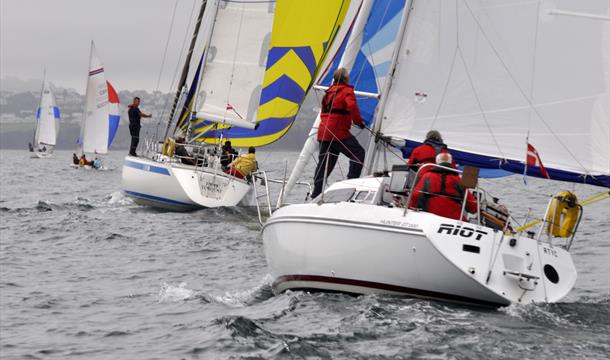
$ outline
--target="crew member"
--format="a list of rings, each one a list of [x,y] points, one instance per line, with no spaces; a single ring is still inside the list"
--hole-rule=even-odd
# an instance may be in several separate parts
[[[442,153],[449,153],[447,146],[443,141],[441,134],[436,130],[430,130],[426,135],[426,139],[422,145],[416,147],[411,153],[407,161],[407,165],[416,165],[415,171],[425,164],[434,164],[437,156]],[[422,169],[419,174],[420,179],[423,174],[424,174],[432,169],[432,167],[428,166]],[[452,163],[455,167],[455,162]]]
[[[422,176],[414,188],[409,205],[410,208],[418,208],[437,215],[457,220],[460,220],[464,196],[466,196],[466,211],[470,213],[476,213],[477,209],[477,203],[472,193],[460,185],[460,175],[456,172],[443,168],[430,166],[431,169]],[[454,168],[452,156],[448,153],[440,153],[436,158],[436,164],[448,168]]]
[[[89,166],[93,165],[92,164],[92,162],[87,160],[86,155],[83,153],[81,157],[80,156],[79,165],[80,167]]]
[[[246,178],[250,176],[252,172],[257,171],[257,164],[254,147],[249,147],[248,153],[238,157],[229,164],[229,167],[226,171],[226,173],[239,178]]]
[[[73,154],[72,160],[74,165],[79,165],[80,160],[79,160],[78,156],[74,153]]]
[[[235,158],[238,154],[236,150],[232,147],[231,141],[226,141],[222,147],[221,164],[223,168],[228,166]]]
[[[189,154],[184,145],[185,141],[185,137],[177,137],[175,140],[175,150],[174,155],[178,157],[183,164],[192,165],[196,165],[196,163],[192,157],[191,154]]]
[[[352,123],[363,129],[365,128],[355,96],[353,86],[349,85],[349,72],[344,68],[338,68],[333,75],[333,84],[326,92],[322,100],[321,109],[321,122],[318,129],[317,138],[320,146],[318,163],[314,177],[314,189],[311,197],[315,198],[322,192],[326,176],[330,175],[336,164],[339,154],[342,153],[350,159],[350,164],[347,178],[358,178],[362,170],[365,152],[354,136],[350,132]]]
[[[129,119],[129,127],[131,138],[131,143],[129,153],[130,156],[137,156],[136,151],[139,141],[139,135],[141,127],[141,123],[140,122],[141,118],[148,118],[152,117],[152,114],[146,114],[141,112],[139,108],[140,102],[140,98],[135,96],[132,103],[129,107],[128,113]]]

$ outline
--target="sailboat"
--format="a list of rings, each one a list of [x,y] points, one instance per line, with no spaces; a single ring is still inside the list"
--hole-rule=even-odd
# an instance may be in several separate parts
[[[558,302],[570,292],[578,278],[570,250],[582,215],[582,206],[574,194],[565,191],[550,198],[534,232],[511,228],[510,221],[490,222],[481,212],[467,220],[454,220],[408,207],[414,176],[405,165],[392,162],[398,143],[408,150],[420,144],[429,129],[440,129],[457,163],[464,166],[463,185],[476,190],[478,205],[488,216],[495,204],[479,186],[476,168],[492,168],[553,181],[584,183],[606,188],[599,197],[607,197],[610,184],[609,134],[610,120],[609,2],[603,0],[563,3],[568,8],[557,8],[555,2],[538,1],[410,0],[364,1],[354,28],[362,28],[367,39],[367,26],[374,25],[372,31],[393,24],[393,20],[375,17],[376,10],[398,4],[398,27],[385,33],[383,44],[391,46],[384,79],[377,93],[366,98],[378,99],[371,124],[371,140],[364,166],[368,176],[333,183],[313,202],[285,206],[281,196],[278,208],[265,224],[262,233],[266,257],[273,279],[274,292],[299,289],[348,292],[357,294],[380,293],[398,294],[475,305],[498,307],[515,303]],[[370,44],[358,50],[344,50],[342,64],[349,65],[359,53],[381,48]],[[544,161],[531,166],[525,159],[533,144]],[[299,161],[316,149],[306,146]],[[294,176],[298,178],[304,165],[297,163]],[[363,42],[353,41],[355,47]]]
[[[94,42],[92,40],[91,45],[88,78],[87,83],[85,103],[85,108],[78,145],[81,153],[86,155],[92,161],[96,159],[101,163],[93,168],[101,169],[106,169],[101,156],[107,154],[114,139],[120,123],[119,97],[116,91],[109,81],[106,80],[105,71],[102,63],[98,55]],[[88,167],[92,165],[85,165]]]
[[[287,132],[292,123],[307,89],[313,82],[312,75],[325,50],[321,41],[316,53],[280,48],[268,53],[269,46],[282,41],[281,35],[271,35],[276,5],[274,1],[220,1],[202,1],[198,18],[165,134],[162,139],[156,139],[141,157],[126,156],[124,164],[122,178],[124,192],[138,203],[177,211],[224,206],[253,205],[254,182],[227,174],[221,165],[221,146],[228,140],[236,147],[259,147],[274,142]],[[275,78],[268,76],[270,69],[277,61],[301,63],[299,82],[294,82],[280,77],[278,71]],[[196,165],[186,163],[174,154],[175,141],[181,135],[185,137],[185,146],[192,155],[192,160]],[[203,50],[189,87],[185,86],[191,59],[200,37]],[[325,41],[331,35],[325,34]],[[165,144],[159,147],[160,140]]]
[[[36,112],[36,128],[33,142],[30,146],[31,158],[47,158],[52,156],[56,143],[59,128],[60,112],[50,85],[46,80],[46,75],[42,87],[40,104]]]

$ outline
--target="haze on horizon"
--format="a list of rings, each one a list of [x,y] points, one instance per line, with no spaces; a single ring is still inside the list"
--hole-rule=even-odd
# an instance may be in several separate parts
[[[47,78],[56,85],[77,90],[84,93],[88,68],[90,42],[94,40],[108,78],[119,90],[156,90],[160,70],[173,12],[176,5],[176,14],[163,73],[161,79],[159,90],[166,92],[170,90],[171,82],[177,67],[185,37],[190,35],[193,24],[187,30],[187,25],[195,15],[201,0],[107,0],[103,2],[76,0],[0,0],[0,77],[16,77],[22,79],[41,79],[45,66],[47,70]]]

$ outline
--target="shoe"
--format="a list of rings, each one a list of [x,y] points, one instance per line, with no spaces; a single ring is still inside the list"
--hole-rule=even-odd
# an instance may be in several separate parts
[[[129,156],[136,157],[137,157],[139,156],[135,153],[129,153]]]

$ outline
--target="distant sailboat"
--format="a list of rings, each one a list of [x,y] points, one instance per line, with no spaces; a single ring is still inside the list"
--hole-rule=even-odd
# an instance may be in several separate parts
[[[51,157],[56,144],[59,127],[60,112],[50,85],[45,79],[43,82],[43,86],[41,94],[40,104],[36,112],[36,127],[33,144],[30,144],[30,149],[33,158],[46,158]]]
[[[86,93],[86,99],[84,115],[81,127],[81,134],[79,140],[80,151],[84,154],[89,154],[93,159],[97,158],[101,161],[98,155],[106,155],[114,139],[120,123],[119,97],[116,91],[112,85],[106,80],[105,71],[94,44],[92,41],[91,46],[89,69]]]

